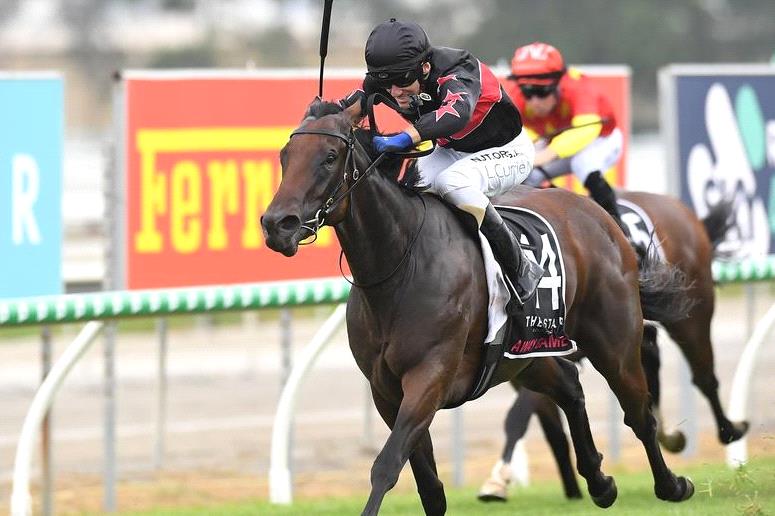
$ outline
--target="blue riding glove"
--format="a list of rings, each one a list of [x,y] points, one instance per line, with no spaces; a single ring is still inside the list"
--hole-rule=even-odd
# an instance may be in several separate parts
[[[402,132],[392,136],[375,136],[373,139],[374,148],[379,152],[393,152],[402,151],[412,146],[413,145],[412,138],[407,132]]]

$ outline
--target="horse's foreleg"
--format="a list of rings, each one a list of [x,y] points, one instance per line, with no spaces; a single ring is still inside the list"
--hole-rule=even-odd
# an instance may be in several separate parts
[[[548,441],[560,473],[566,498],[577,499],[582,497],[570,457],[570,449],[566,433],[562,423],[558,406],[552,400],[546,396],[524,389],[538,398],[536,402],[536,414]]]
[[[724,444],[728,444],[737,440],[744,436],[749,427],[748,421],[731,422],[724,413],[718,392],[719,383],[714,371],[714,356],[710,336],[710,314],[700,313],[694,317],[669,325],[665,325],[667,331],[680,348],[691,369],[693,382],[709,402],[717,425],[719,441]]]
[[[534,359],[533,364],[521,373],[519,379],[529,388],[547,395],[562,408],[567,416],[577,458],[577,467],[579,472],[587,481],[589,494],[599,507],[608,507],[616,501],[617,491],[613,478],[604,475],[601,470],[602,455],[597,451],[589,425],[584,396],[578,377],[578,370],[572,362],[561,358]]]
[[[402,377],[403,398],[397,411],[377,394],[372,393],[379,412],[391,428],[390,434],[385,444],[375,460],[371,472],[371,491],[363,513],[367,515],[377,514],[385,495],[397,482],[400,472],[407,460],[412,459],[412,466],[426,514],[444,514],[446,510],[446,502],[442,485],[437,476],[430,436],[428,430],[439,404],[440,397],[440,387],[432,372],[421,368],[416,368]]]
[[[443,485],[438,476],[433,450],[432,440],[429,431],[425,430],[409,460],[415,479],[420,497],[426,514],[444,514],[446,511],[446,500]]]
[[[660,352],[657,342],[657,328],[651,324],[645,324],[643,330],[643,338],[641,348],[641,361],[645,374],[650,395],[650,407],[657,424],[657,436],[659,441],[665,449],[673,453],[678,453],[684,449],[686,442],[683,432],[676,429],[670,433],[666,433],[660,406],[660,387],[659,372],[661,365]]]

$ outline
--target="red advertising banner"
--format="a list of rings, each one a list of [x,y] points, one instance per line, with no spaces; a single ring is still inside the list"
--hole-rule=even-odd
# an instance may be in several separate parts
[[[630,76],[629,69],[625,67],[608,67],[603,66],[587,68],[580,67],[592,80],[611,102],[617,122],[623,136],[623,152],[618,164],[613,168],[605,172],[605,176],[611,184],[621,187],[625,185],[627,174],[626,165],[631,128],[631,105]],[[570,185],[566,182],[567,186],[578,192],[587,194],[584,188],[573,176],[566,176],[572,181]]]
[[[320,277],[338,275],[339,247],[331,228],[325,228],[313,245],[301,247],[298,258],[288,259],[265,247],[259,220],[280,182],[279,151],[301,119],[307,105],[317,93],[317,82],[312,79],[238,75],[230,77],[185,76],[129,74],[125,81],[127,222],[126,231],[126,286],[131,289],[154,288]],[[326,95],[343,95],[357,85],[357,79],[329,79],[325,86]]]
[[[290,260],[264,246],[260,220],[282,178],[278,153],[302,118],[307,106],[318,92],[317,74],[294,72],[217,73],[131,72],[124,76],[124,164],[126,189],[125,264],[125,287],[131,289],[157,288],[325,277],[338,275],[340,249],[332,228],[323,228],[314,244],[300,247],[298,255]],[[362,75],[355,71],[345,74],[330,73],[323,86],[326,99],[337,99],[359,85]],[[622,95],[621,127],[629,128],[629,79],[621,76],[610,80],[613,89]],[[379,120],[381,130],[398,130],[401,126],[396,115],[383,113]]]

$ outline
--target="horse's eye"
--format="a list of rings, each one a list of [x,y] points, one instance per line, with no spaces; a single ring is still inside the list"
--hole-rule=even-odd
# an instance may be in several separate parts
[[[331,165],[335,162],[337,157],[336,153],[332,152],[327,155],[327,156],[325,160],[325,164],[327,165]]]

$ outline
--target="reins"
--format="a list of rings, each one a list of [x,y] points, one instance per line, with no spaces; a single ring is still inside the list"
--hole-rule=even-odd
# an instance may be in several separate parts
[[[413,191],[413,192],[421,201],[423,205],[423,215],[419,227],[413,236],[404,254],[399,262],[391,272],[383,278],[371,283],[358,283],[347,278],[342,267],[342,258],[344,254],[344,250],[340,250],[339,264],[340,272],[345,280],[352,285],[361,288],[372,288],[381,284],[387,281],[394,276],[405,262],[411,253],[411,251],[424,226],[427,210],[427,206],[422,195]]]

